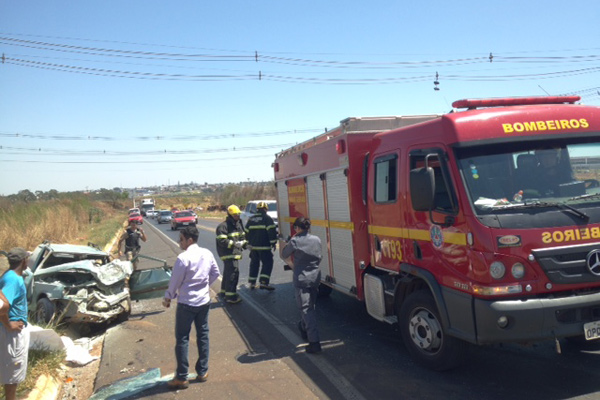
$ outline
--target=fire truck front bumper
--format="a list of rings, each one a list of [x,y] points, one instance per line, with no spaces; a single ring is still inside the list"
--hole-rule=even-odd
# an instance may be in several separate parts
[[[585,335],[584,325],[591,322],[600,321],[600,293],[589,294],[558,298],[549,298],[518,300],[497,300],[493,301],[474,298],[474,308],[477,337],[477,343],[484,344],[503,342],[525,342],[556,338]]]

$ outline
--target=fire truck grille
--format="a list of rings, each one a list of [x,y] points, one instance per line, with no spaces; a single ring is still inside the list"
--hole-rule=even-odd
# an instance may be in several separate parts
[[[571,309],[557,310],[556,313],[556,318],[558,322],[566,324],[582,322],[588,322],[600,320],[600,306],[590,306],[587,307]]]
[[[588,254],[594,250],[600,249],[600,244],[569,246],[546,249],[538,249],[531,251],[546,275],[552,283],[561,284],[600,283],[600,267],[592,270],[599,275],[594,274],[587,261]]]

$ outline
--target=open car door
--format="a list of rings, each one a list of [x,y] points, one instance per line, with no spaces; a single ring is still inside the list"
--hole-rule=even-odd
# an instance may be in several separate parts
[[[172,272],[172,270],[166,264],[162,266],[150,269],[139,269],[133,272],[130,278],[129,284],[130,288],[130,296],[132,300],[138,300],[164,297],[165,292],[168,287]]]

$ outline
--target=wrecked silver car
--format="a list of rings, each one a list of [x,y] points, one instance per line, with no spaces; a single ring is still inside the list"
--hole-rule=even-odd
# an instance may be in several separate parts
[[[160,268],[151,270],[142,270],[134,272],[130,261],[112,260],[109,254],[91,245],[85,246],[44,242],[34,250],[29,260],[28,269],[24,275],[30,311],[35,320],[46,323],[58,318],[72,322],[97,323],[107,322],[115,319],[126,320],[131,311],[131,300],[143,298],[161,297],[164,293],[171,275],[170,271],[165,265]]]

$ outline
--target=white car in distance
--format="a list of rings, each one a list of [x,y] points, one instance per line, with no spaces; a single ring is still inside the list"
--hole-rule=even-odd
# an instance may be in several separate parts
[[[268,208],[267,213],[274,221],[276,226],[278,225],[277,204],[276,200],[253,200],[248,202],[245,208],[243,209],[240,217],[245,228],[245,226],[249,218],[253,215],[257,213],[257,205],[259,202],[263,202],[267,203]]]

